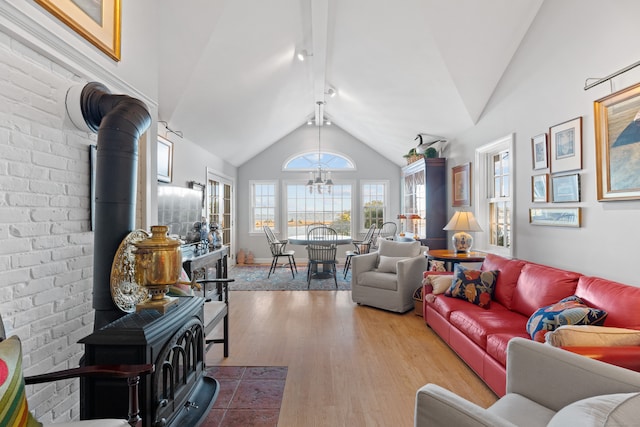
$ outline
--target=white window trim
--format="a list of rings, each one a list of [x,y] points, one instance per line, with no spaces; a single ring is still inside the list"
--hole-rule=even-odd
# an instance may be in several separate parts
[[[274,186],[275,205],[274,218],[275,227],[274,228],[274,233],[280,233],[280,194],[280,189],[278,184],[278,180],[249,180],[250,192],[250,198],[249,235],[264,235],[264,230],[254,230],[255,219],[254,215],[255,211],[255,184],[262,185],[269,184]]]
[[[477,210],[475,214],[479,223],[485,232],[481,232],[475,233],[474,240],[475,238],[474,248],[488,252],[512,258],[516,239],[514,231],[515,227],[514,217],[515,197],[514,191],[515,187],[514,182],[515,171],[514,166],[514,157],[515,139],[514,134],[509,134],[492,142],[475,149],[475,167],[474,174],[479,180],[478,185],[474,185],[474,196],[477,201]],[[511,206],[510,212],[511,236],[511,243],[509,248],[501,247],[489,244],[489,233],[486,232],[489,228],[489,189],[493,187],[493,183],[488,181],[491,164],[489,160],[493,154],[496,154],[509,149],[509,183]]]
[[[365,233],[369,230],[364,227],[365,220],[364,215],[364,203],[363,199],[364,195],[363,190],[364,185],[370,184],[377,185],[384,185],[384,193],[385,199],[383,205],[383,216],[385,219],[385,221],[392,221],[394,220],[389,218],[389,196],[390,180],[360,180],[360,184],[358,188],[358,194],[359,224],[357,224],[357,228],[360,230],[359,233]],[[354,225],[352,219],[352,226]]]

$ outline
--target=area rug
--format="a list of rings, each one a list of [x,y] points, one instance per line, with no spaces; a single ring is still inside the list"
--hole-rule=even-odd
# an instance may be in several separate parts
[[[288,368],[279,366],[247,367],[221,366],[207,369],[207,375],[218,380],[220,384],[220,390],[217,400],[202,425],[204,427],[231,427],[250,426],[273,427],[277,426]]]
[[[230,290],[266,291],[287,290],[294,290],[298,291],[309,290],[336,290],[335,283],[333,277],[320,279],[315,278],[311,280],[310,286],[307,288],[306,269],[306,265],[302,266],[298,265],[298,271],[293,278],[287,264],[286,268],[280,266],[268,277],[269,270],[270,266],[261,264],[244,265],[234,265],[229,269],[228,276],[235,280],[228,285]],[[341,266],[338,266],[337,282],[338,286],[338,290],[351,290],[351,270],[347,273],[346,280],[343,276]]]

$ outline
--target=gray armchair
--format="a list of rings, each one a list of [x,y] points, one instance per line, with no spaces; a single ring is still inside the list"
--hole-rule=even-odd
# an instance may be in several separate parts
[[[379,246],[378,251],[352,256],[352,276],[351,280],[352,300],[357,303],[391,311],[403,313],[414,308],[413,294],[415,290],[421,286],[423,272],[427,269],[428,263],[424,253],[429,248],[421,246],[421,242],[399,242],[384,240],[379,240]]]
[[[575,354],[565,350],[522,338],[514,338],[509,341],[507,352],[507,375],[506,394],[486,410],[435,384],[428,384],[419,389],[416,396],[415,427],[438,426],[455,427],[488,426],[494,427],[507,426],[528,426],[605,425],[593,423],[593,416],[616,423],[607,425],[626,426],[637,425],[640,415],[640,373]],[[592,398],[584,402],[577,402],[587,398]]]

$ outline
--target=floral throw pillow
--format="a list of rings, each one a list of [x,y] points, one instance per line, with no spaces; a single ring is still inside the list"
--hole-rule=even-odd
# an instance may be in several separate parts
[[[498,273],[498,271],[485,271],[469,269],[456,264],[451,285],[445,292],[445,296],[462,299],[477,305],[482,308],[489,309],[491,300],[493,294]]]
[[[25,391],[25,385],[22,372],[22,361],[21,342],[17,336],[13,336],[0,342],[0,426],[27,427],[33,427],[42,426],[39,422],[35,421],[29,411]]]
[[[527,331],[534,341],[545,342],[545,335],[549,332],[563,325],[602,325],[604,322],[608,313],[606,311],[589,307],[577,296],[573,295],[565,298],[554,304],[545,307],[541,307],[532,314],[527,323]]]

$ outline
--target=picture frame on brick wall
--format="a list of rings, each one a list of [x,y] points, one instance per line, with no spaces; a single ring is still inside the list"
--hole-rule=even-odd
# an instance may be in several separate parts
[[[120,0],[34,0],[42,7],[103,52],[116,61],[121,61],[121,13]]]

